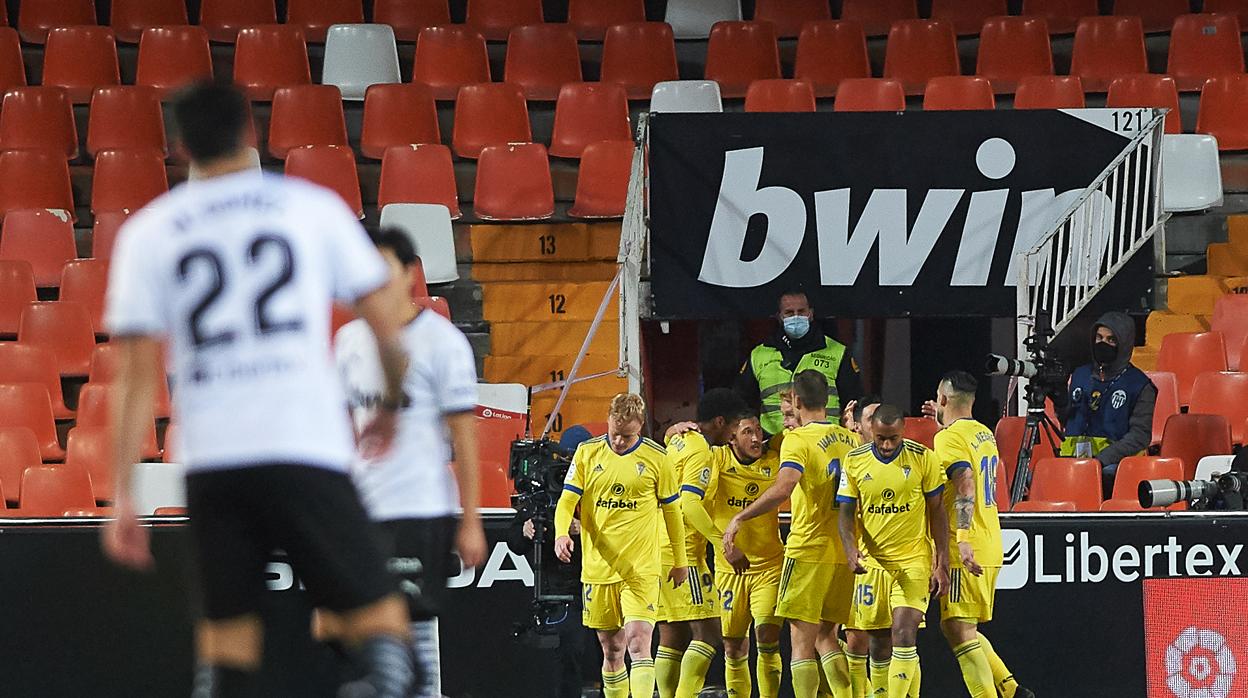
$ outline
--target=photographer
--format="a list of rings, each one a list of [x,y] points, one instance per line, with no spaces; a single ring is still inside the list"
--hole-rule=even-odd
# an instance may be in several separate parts
[[[1102,466],[1104,492],[1111,492],[1118,464],[1122,458],[1143,452],[1149,446],[1157,391],[1146,374],[1130,363],[1134,345],[1135,324],[1124,312],[1107,312],[1092,327],[1091,348],[1093,362],[1074,369],[1070,382],[1069,402],[1063,422],[1064,434],[1060,456],[1096,457]]]

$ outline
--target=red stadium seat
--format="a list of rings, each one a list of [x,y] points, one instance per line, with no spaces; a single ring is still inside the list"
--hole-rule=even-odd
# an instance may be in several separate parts
[[[166,154],[166,142],[159,93],[155,88],[142,86],[110,86],[97,89],[92,98],[87,137],[87,150],[93,157],[103,150],[124,149],[151,150]]]
[[[16,30],[9,27],[0,27],[0,91],[6,91],[13,88],[25,86],[27,82],[19,38]]]
[[[309,145],[329,145],[348,146],[348,140],[340,89],[332,85],[300,85],[280,88],[274,92],[273,97],[268,144],[269,155],[283,160],[291,149]]]
[[[1244,421],[1248,418],[1248,372],[1224,372],[1207,372],[1197,375],[1192,387],[1189,413],[1200,414],[1219,414],[1225,417],[1232,430],[1232,442],[1240,444],[1245,444]]]
[[[1099,14],[1098,0],[1023,0],[1021,14],[1025,16],[1037,16],[1045,18],[1051,32],[1057,34],[1068,34],[1075,31],[1080,18],[1094,16]]]
[[[851,20],[861,25],[868,36],[882,36],[888,34],[893,23],[898,21],[918,19],[917,3],[913,0],[843,0],[840,17],[844,20]]]
[[[414,146],[393,146],[387,149],[383,155],[377,204],[380,209],[391,203],[415,203],[440,204],[447,207],[453,220],[461,216],[454,168],[449,148],[439,143]]]
[[[574,202],[568,213],[571,217],[588,219],[603,218],[619,218],[624,214],[635,146],[631,141],[603,141],[589,144],[583,151],[579,168]]]
[[[110,402],[112,398],[113,386],[87,383],[80,391],[76,424],[77,428],[90,427],[109,428],[111,424]],[[155,421],[153,420],[140,445],[140,457],[146,460],[159,458],[160,454],[156,438]]]
[[[489,41],[502,41],[506,39],[513,28],[525,25],[541,24],[544,20],[541,0],[468,0],[465,24],[477,31]]]
[[[922,94],[928,80],[936,76],[960,74],[960,69],[955,35],[951,24],[941,20],[907,20],[896,22],[890,31],[885,56],[884,77],[899,80],[907,94]]]
[[[743,97],[750,83],[755,80],[770,79],[779,79],[781,75],[778,45],[774,26],[765,22],[720,21],[714,24],[710,32],[705,69],[705,78],[719,83],[722,97]]]
[[[161,461],[165,463],[176,463],[179,454],[178,447],[178,433],[179,429],[176,423],[170,423],[165,430]]]
[[[755,5],[754,20],[771,22],[776,28],[776,35],[781,38],[791,38],[799,36],[806,22],[830,21],[832,17],[829,5],[825,0],[758,0]]]
[[[363,0],[288,0],[287,8],[286,23],[300,28],[309,42],[324,43],[329,26],[336,24],[359,24],[364,22]]]
[[[953,23],[957,35],[979,35],[988,18],[998,18],[1008,15],[1007,0],[932,0],[931,18],[945,20]]]
[[[71,101],[75,103],[88,103],[96,87],[120,84],[120,78],[115,38],[111,29],[97,26],[56,27],[49,31],[44,56],[42,84],[46,86],[57,86],[65,88]]]
[[[1045,458],[1035,462],[1028,500],[1056,502],[1064,501],[1074,502],[1077,511],[1099,511],[1102,500],[1101,465],[1097,459]]]
[[[482,507],[511,507],[510,496],[513,490],[508,475],[511,442],[524,436],[524,419],[502,419],[478,417],[476,421],[480,454],[480,462],[482,481]]]
[[[1115,78],[1127,75],[1149,73],[1142,26],[1139,17],[1086,17],[1080,20],[1075,35],[1070,74],[1081,78],[1085,89],[1094,92],[1104,92]]]
[[[1017,459],[1025,428],[1025,417],[1019,416],[1008,416],[1000,419],[994,430],[994,435],[997,442],[1002,467],[999,471],[999,475],[1005,478],[1007,482],[1012,482],[1017,466]],[[1039,443],[1033,447],[1032,458],[1031,462],[1033,466],[1041,459],[1055,457],[1057,452],[1049,442],[1047,438],[1042,434]]]
[[[671,27],[665,23],[655,22],[637,22],[608,27],[604,38],[600,81],[622,84],[627,91],[630,99],[649,99],[656,83],[679,79],[674,37]]]
[[[930,79],[924,94],[923,111],[978,110],[991,110],[995,108],[995,102],[992,86],[987,79],[981,77],[961,76],[941,76]]]
[[[412,267],[413,279],[410,291],[410,295],[414,298],[421,297],[429,297],[429,291],[426,276],[423,265],[423,262],[418,255],[415,263]]]
[[[905,94],[901,83],[891,79],[860,78],[843,80],[839,86],[834,104],[834,111],[848,112],[903,111],[905,107]]]
[[[568,22],[576,32],[579,40],[590,41],[603,41],[607,29],[615,25],[646,21],[644,0],[616,0],[612,2],[603,2],[599,0],[570,0],[568,4]]]
[[[587,145],[602,140],[630,140],[632,135],[629,120],[628,99],[626,91],[622,86],[609,83],[567,83],[561,90],[556,104],[550,154],[556,157],[579,158]]]
[[[1029,76],[1021,79],[1015,95],[1014,109],[1052,109],[1085,108],[1084,92],[1080,78],[1072,76]]]
[[[26,468],[43,465],[38,442],[33,431],[26,427],[0,427],[0,485],[8,502],[16,504],[20,492],[21,480]]]
[[[1181,413],[1178,397],[1177,379],[1172,372],[1162,371],[1152,371],[1147,373],[1157,390],[1157,395],[1154,413],[1151,446],[1160,445],[1166,422],[1171,415]]]
[[[1232,443],[1230,426],[1224,416],[1216,414],[1202,414],[1189,413],[1172,415],[1167,421],[1160,449],[1160,456],[1178,458],[1183,462],[1185,480],[1194,478],[1197,465],[1200,459],[1209,455],[1223,455],[1232,453]]]
[[[486,83],[461,87],[457,101],[452,136],[452,149],[457,156],[472,159],[477,158],[485,146],[496,144],[530,142],[532,138],[528,112],[524,96],[519,87],[504,83]]]
[[[63,420],[73,418],[73,412],[65,405],[60,378],[54,358],[39,347],[13,342],[0,342],[0,384],[37,383],[44,386],[48,393],[54,418]]]
[[[118,371],[118,354],[117,345],[105,343],[96,345],[92,355],[88,377],[88,384],[105,385],[113,381]],[[168,379],[163,358],[155,368],[158,374],[156,402],[154,408],[155,416],[159,419],[169,418],[171,413],[171,399],[168,384]]]
[[[207,29],[197,26],[165,26],[145,29],[139,41],[137,72],[135,84],[154,87],[162,97],[181,86],[200,80],[207,80],[213,78],[213,66]]]
[[[44,461],[61,461],[66,454],[59,444],[51,402],[46,389],[41,383],[17,383],[15,384],[0,384],[0,428],[24,428],[33,433],[37,441],[40,457]]]
[[[1190,12],[1190,6],[1188,0],[1114,0],[1113,7],[1113,14],[1123,16],[1136,16],[1141,18],[1145,31],[1152,32],[1165,32],[1170,30],[1177,17]]]
[[[1203,5],[1203,12],[1208,13],[1214,13],[1231,14],[1236,16],[1241,26],[1248,26],[1248,0],[1204,0]]]
[[[420,32],[427,27],[451,24],[448,0],[375,0],[373,7],[373,21],[382,24],[388,24],[393,28],[397,41],[415,42]]]
[[[66,450],[65,466],[85,471],[89,476],[94,497],[100,503],[113,501],[115,496],[111,460],[112,439],[109,426],[78,426],[68,431]]]
[[[92,237],[92,257],[106,260],[110,258],[119,228],[127,216],[127,212],[121,211],[104,212],[94,216],[94,221]]]
[[[1006,477],[1004,471],[998,471],[996,479],[995,491],[995,500],[999,512],[1007,512],[1011,510],[1011,484]]]
[[[542,220],[550,218],[554,212],[554,195],[546,149],[544,145],[530,143],[486,146],[481,152],[478,164],[473,210],[478,217],[485,220]]]
[[[1212,135],[1217,139],[1219,150],[1248,150],[1248,123],[1243,118],[1243,114],[1248,112],[1248,75],[1224,75],[1211,78],[1205,82],[1201,94],[1196,132]]]
[[[46,41],[50,28],[79,25],[93,25],[97,23],[96,11],[93,0],[22,0],[17,17],[17,26],[24,43],[42,44]]]
[[[366,158],[381,159],[386,150],[392,146],[440,143],[441,139],[435,101],[429,88],[423,85],[410,84],[373,84],[366,90],[363,111],[363,122],[360,139],[361,152]]]
[[[1077,512],[1076,502],[1068,501],[1050,501],[1028,500],[1015,504],[1010,511],[1013,513],[1052,513]]]
[[[241,28],[258,25],[272,25],[277,23],[276,9],[274,0],[201,0],[199,24],[207,29],[211,40],[226,43],[235,43]]]
[[[1248,358],[1242,354],[1242,349],[1248,337],[1248,294],[1226,294],[1216,300],[1213,314],[1210,320],[1210,330],[1222,333],[1227,352],[1228,370],[1245,370],[1248,366]]]
[[[0,338],[15,338],[19,329],[21,315],[27,304],[37,299],[37,294],[32,266],[27,260],[11,260],[0,258]]]
[[[84,376],[88,373],[91,354],[95,346],[95,338],[91,321],[86,309],[74,302],[31,302],[23,312],[17,339],[22,343],[36,346],[56,357],[59,374],[63,376]]]
[[[815,89],[810,81],[801,79],[768,79],[752,81],[746,93],[745,112],[816,112]]]
[[[253,101],[270,101],[278,88],[311,83],[309,62],[304,36],[301,30],[296,27],[272,24],[246,27],[239,31],[234,56],[234,83]]]
[[[466,85],[490,82],[490,70],[485,40],[475,29],[459,25],[426,28],[421,31],[415,47],[413,83],[428,85],[437,100],[455,100],[460,88]]]
[[[515,27],[510,33],[507,45],[504,70],[504,81],[519,86],[528,100],[554,100],[565,83],[581,82],[582,75],[576,35],[569,26],[561,24],[534,24]]]
[[[50,209],[63,211],[74,217],[74,203],[68,167],[63,151],[37,150],[9,151],[0,152],[0,180],[6,184],[0,188],[0,217],[12,211],[23,209]]]
[[[1179,108],[1178,90],[1173,79],[1164,75],[1140,74],[1116,78],[1110,84],[1106,100],[1106,107],[1120,108],[1125,107],[1147,107],[1169,109],[1164,126],[1164,132],[1174,134],[1182,132]]]
[[[0,118],[0,150],[25,150],[36,149],[62,152],[69,159],[76,158],[78,149],[78,137],[71,103],[65,90],[59,87],[18,87],[5,92]]]
[[[425,297],[415,297],[412,299],[414,304],[422,308],[430,310],[442,316],[448,320],[452,320],[449,305],[445,298],[436,296],[429,296]]]
[[[353,151],[349,147],[334,145],[311,145],[292,149],[287,155],[285,170],[287,176],[301,177],[334,191],[340,195],[349,209],[362,219],[364,214],[359,179]]]
[[[865,36],[861,27],[857,23],[846,21],[809,22],[803,26],[798,39],[794,71],[794,78],[809,80],[813,83],[818,96],[828,96],[834,94],[841,80],[855,78],[871,78],[871,71]]]
[[[1225,342],[1222,334],[1214,332],[1200,333],[1170,333],[1163,338],[1157,360],[1156,371],[1172,371],[1177,378],[1179,403],[1185,406],[1189,404],[1192,386],[1197,375],[1209,371],[1223,371],[1227,370]]]
[[[1154,479],[1183,480],[1185,475],[1181,459],[1143,456],[1127,456],[1120,461],[1113,485],[1112,500],[1121,500],[1134,501],[1138,508],[1138,486],[1141,481]],[[1176,510],[1186,509],[1185,503],[1179,503],[1168,508]]]
[[[941,428],[939,424],[933,419],[925,417],[906,417],[904,425],[904,438],[920,443],[929,448],[934,448],[934,437]]]
[[[138,43],[143,32],[150,27],[175,26],[184,26],[189,24],[186,3],[182,0],[111,0],[109,25],[116,34],[118,40],[127,43]]]
[[[1167,70],[1182,91],[1198,91],[1208,78],[1220,75],[1243,74],[1245,69],[1244,55],[1240,42],[1240,24],[1234,14],[1187,14],[1175,19],[1169,46]]]
[[[79,303],[87,310],[95,332],[100,335],[105,333],[103,318],[108,275],[108,262],[94,259],[75,259],[67,262],[64,267],[60,284],[59,300]]]
[[[1012,93],[1017,89],[1020,81],[1029,76],[1050,76],[1054,73],[1052,53],[1047,24],[1043,18],[1031,17],[994,17],[984,22],[980,38],[976,74],[990,81],[994,90],[1000,93]]]
[[[28,261],[32,267],[36,286],[40,288],[54,288],[60,285],[62,267],[66,262],[77,257],[72,223],[46,210],[29,209],[14,211],[6,217],[0,230],[0,259]]]
[[[122,211],[134,212],[168,190],[168,185],[163,154],[153,150],[107,150],[97,154],[93,173],[91,206],[93,212]]]
[[[67,509],[93,509],[96,504],[89,475],[84,469],[62,466],[39,466],[28,468],[23,477],[18,514],[22,516],[36,518],[60,518]]]

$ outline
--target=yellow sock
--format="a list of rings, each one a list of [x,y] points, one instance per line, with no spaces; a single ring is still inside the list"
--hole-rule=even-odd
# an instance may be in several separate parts
[[[801,660],[791,660],[790,665],[792,676],[794,698],[813,698],[817,695],[819,687],[819,662],[813,659],[803,659]]]
[[[737,658],[725,657],[725,683],[727,695],[736,698],[751,698],[753,690],[748,660],[748,656]]]
[[[915,662],[914,675],[908,694],[908,698],[920,698],[920,692],[922,675],[921,658]]]
[[[630,671],[629,685],[632,696],[637,697],[651,698],[654,692],[655,676],[654,661],[647,658],[633,660]]]
[[[780,655],[778,643],[772,644],[760,644],[758,646],[757,669],[757,681],[760,698],[778,698],[783,670],[782,659]]]
[[[869,683],[867,671],[868,656],[853,654],[846,652],[847,664],[853,698],[864,698],[868,697]]]
[[[822,661],[819,664],[819,673],[820,681],[817,694],[817,698],[833,698],[832,690],[829,685],[826,674],[822,665]]]
[[[996,690],[990,666],[978,639],[974,639],[961,644],[953,648],[954,655],[960,666],[964,681],[970,694],[971,698],[996,698]]]
[[[660,698],[674,698],[679,681],[681,664],[683,652],[669,647],[659,646],[654,664],[655,670],[656,682]]]
[[[604,698],[629,698],[629,678],[627,668],[623,668],[615,672],[609,672],[605,670],[602,672],[603,686],[603,694]]]
[[[992,671],[995,688],[1003,698],[1014,698],[1018,685],[1013,676],[1001,658],[997,654],[989,641],[983,634],[979,632],[978,639],[982,650]]]
[[[840,651],[832,651],[821,656],[820,663],[828,683],[831,695],[835,698],[851,698],[851,684],[845,655]]]
[[[694,639],[688,647],[681,662],[679,682],[675,694],[676,698],[693,698],[698,695],[705,683],[705,676],[716,653],[715,646]]]
[[[870,661],[870,685],[871,691],[869,695],[876,698],[887,696],[888,690],[888,674],[890,663],[889,661],[878,661],[872,658]]]
[[[914,680],[918,662],[917,647],[898,647],[894,646],[888,674],[888,698],[908,698],[911,685]]]

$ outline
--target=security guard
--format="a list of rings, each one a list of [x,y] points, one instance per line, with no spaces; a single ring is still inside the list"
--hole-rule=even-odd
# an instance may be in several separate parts
[[[736,389],[750,405],[759,407],[762,427],[769,435],[783,432],[783,420],[780,410],[781,396],[788,391],[795,374],[807,369],[815,369],[826,376],[830,389],[827,407],[829,417],[840,417],[842,406],[862,396],[863,388],[858,366],[844,345],[825,335],[814,317],[814,311],[804,291],[796,290],[783,293],[779,299],[777,319],[780,325],[776,333],[752,350],[748,359],[742,367]]]

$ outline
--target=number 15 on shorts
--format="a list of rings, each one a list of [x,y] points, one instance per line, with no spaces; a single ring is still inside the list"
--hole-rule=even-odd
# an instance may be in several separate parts
[[[875,599],[873,585],[865,584],[857,584],[855,592],[855,604],[863,606],[873,606]]]

